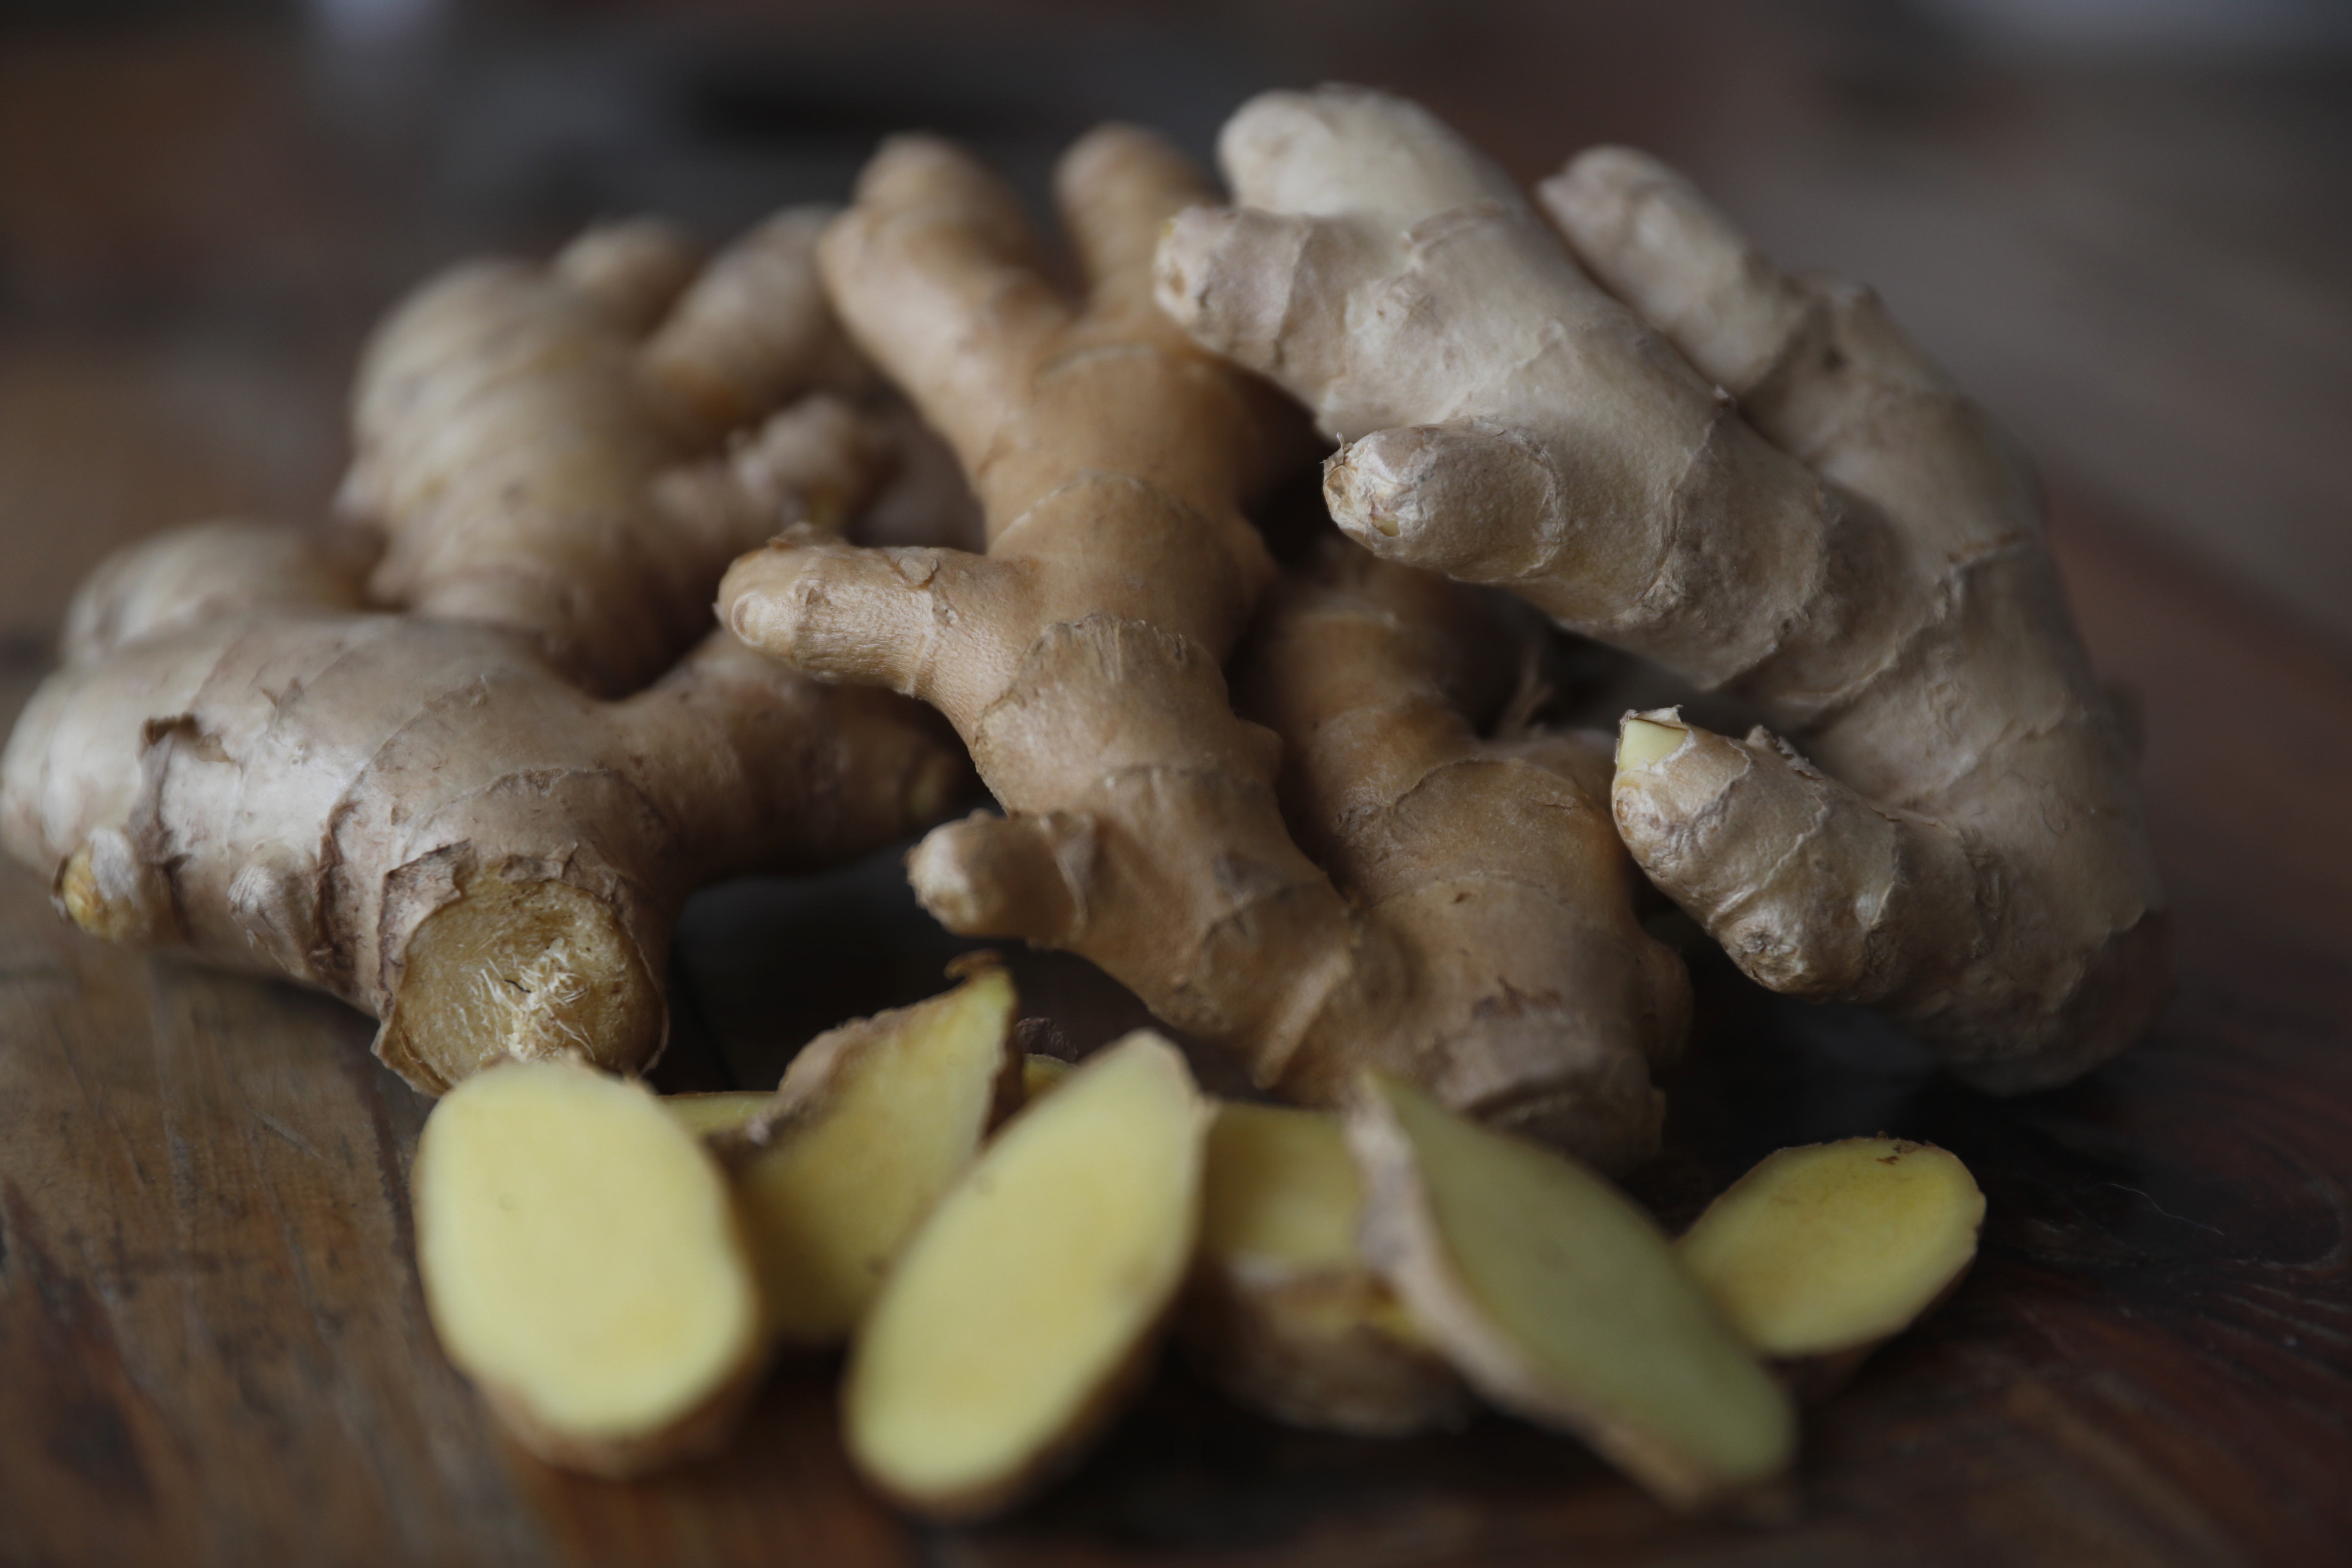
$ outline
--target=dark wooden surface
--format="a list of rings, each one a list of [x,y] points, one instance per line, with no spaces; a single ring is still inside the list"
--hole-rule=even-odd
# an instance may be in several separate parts
[[[365,1056],[368,1021],[299,990],[107,949],[60,922],[30,876],[0,868],[0,1563],[204,1563],[1182,1564],[1633,1563],[2325,1563],[2352,1559],[2352,674],[2330,629],[2079,463],[2063,468],[2054,536],[2096,660],[2144,697],[2153,831],[2178,917],[2180,997],[2155,1038],[2068,1091],[2004,1103],[1950,1087],[1867,1017],[1784,1005],[1706,969],[1701,1043],[1675,1084],[1670,1153],[1636,1185],[1675,1220],[1773,1145],[1873,1130],[1935,1139],[1970,1162],[1990,1199],[1984,1257],[1958,1296],[1810,1422],[1800,1522],[1766,1532],[1670,1518],[1567,1441],[1491,1417],[1461,1436],[1385,1445],[1293,1433],[1234,1413],[1171,1366],[1076,1478],[1012,1521],[972,1531],[913,1527],[864,1497],[838,1451],[827,1365],[786,1366],[729,1458],[653,1482],[618,1487],[552,1473],[499,1440],[437,1354],[422,1314],[408,1237],[405,1165],[426,1106]],[[387,153],[377,184],[354,180],[370,149],[293,135],[317,110],[313,58],[271,34],[0,35],[0,721],[10,720],[44,666],[64,593],[105,544],[177,518],[226,509],[314,512],[340,464],[337,400],[355,334],[390,290],[481,224],[416,195],[415,166]],[[911,926],[886,867],[812,889],[738,888],[691,910],[681,947],[682,1079],[756,1075],[814,1027],[928,986],[945,945]],[[2253,505],[2208,522],[2287,553],[2308,520]],[[1423,88],[1468,119],[1475,60],[1431,51]],[[1539,141],[1506,68],[1482,134]],[[1066,971],[1042,973],[1047,1009],[1099,1019],[1104,999]],[[2302,495],[2341,480],[2307,452]]]

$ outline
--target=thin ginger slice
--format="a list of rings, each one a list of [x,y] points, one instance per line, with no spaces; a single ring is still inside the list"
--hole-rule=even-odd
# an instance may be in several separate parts
[[[756,1383],[764,1348],[755,1283],[722,1171],[702,1146],[645,1088],[568,1061],[499,1065],[460,1084],[437,1104],[419,1141],[413,1181],[420,1268],[428,1310],[446,1352],[523,1445],[551,1463],[612,1477],[630,1476],[718,1447]]]
[[[1179,1051],[1156,1035],[1139,1030],[1088,1060],[1040,1103],[1017,1117],[935,1211],[902,1256],[856,1335],[845,1391],[845,1441],[856,1466],[884,1493],[923,1514],[963,1519],[998,1510],[1076,1455],[1142,1372],[1192,1255],[1197,1227],[1203,1137],[1210,1113]]]
[[[1363,1247],[1431,1337],[1481,1394],[1502,1408],[1578,1435],[1666,1503],[1689,1510],[1759,1490],[1790,1465],[1797,1428],[1789,1397],[1717,1313],[1648,1215],[1613,1188],[1570,1160],[1472,1123],[1403,1084],[1369,1073],[1349,1114],[1348,1133],[1368,1191]]]
[[[1468,1392],[1381,1279],[1365,1263],[1356,1245],[1364,1193],[1339,1117],[1328,1112],[1241,1103],[1221,1104],[1208,1137],[1201,1240],[1178,1331],[1197,1365],[1235,1401],[1290,1425],[1369,1436],[1394,1436],[1459,1422],[1467,1414]]]
[[[818,1347],[845,1342],[908,1237],[976,1155],[990,1127],[1016,1100],[1020,1057],[1010,1041],[1016,998],[1009,975],[992,967],[941,997],[855,1022],[819,1037],[796,1056],[779,1089],[744,1130],[752,1148],[733,1161],[734,1183],[758,1267],[769,1329],[782,1341]]]
[[[1728,1322],[1763,1355],[1789,1363],[1799,1390],[1811,1398],[1832,1393],[1879,1343],[1904,1330],[1955,1289],[1975,1258],[1986,1200],[1959,1159],[1933,1145],[1880,1137],[1786,1149],[1772,1153],[1715,1200],[1678,1244],[1682,1258]]]

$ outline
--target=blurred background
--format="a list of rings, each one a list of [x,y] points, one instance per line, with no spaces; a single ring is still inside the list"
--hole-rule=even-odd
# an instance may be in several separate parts
[[[543,0],[0,0],[0,631],[19,674],[43,663],[67,593],[92,560],[118,540],[197,514],[319,515],[343,462],[342,392],[369,321],[427,268],[477,248],[543,249],[591,217],[658,208],[715,240],[783,202],[841,196],[877,136],[918,125],[974,142],[1036,195],[1055,147],[1104,116],[1150,121],[1206,154],[1222,117],[1254,89],[1341,78],[1417,96],[1528,177],[1595,140],[1633,141],[1687,165],[1785,261],[1858,274],[2029,443],[2071,518],[2126,533],[2308,630],[2333,659],[2352,662],[2352,0],[1668,0],[1639,5],[1560,0],[1144,0],[1118,4],[557,4]]]

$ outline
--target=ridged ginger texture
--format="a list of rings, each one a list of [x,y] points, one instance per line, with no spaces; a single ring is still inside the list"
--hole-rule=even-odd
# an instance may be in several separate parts
[[[616,1070],[643,1068],[666,1038],[663,981],[670,925],[688,889],[716,876],[847,858],[920,826],[950,800],[961,764],[919,710],[879,693],[827,688],[751,654],[718,630],[650,687],[692,637],[726,560],[789,521],[838,515],[875,482],[885,456],[853,409],[823,395],[794,404],[726,458],[662,469],[656,460],[697,447],[650,368],[711,313],[705,283],[737,300],[751,260],[777,275],[774,225],[716,262],[662,315],[680,279],[659,233],[636,226],[591,235],[548,270],[500,264],[462,269],[425,289],[381,334],[359,394],[362,483],[389,546],[372,580],[435,614],[385,614],[368,604],[365,550],[339,554],[288,531],[221,523],[164,535],[122,553],[96,572],[68,616],[68,664],[34,695],[0,763],[0,832],[10,853],[49,877],[63,910],[93,933],[280,973],[332,992],[382,1019],[377,1052],[419,1088],[436,1092],[489,1060],[575,1051]],[[789,385],[838,334],[819,313],[762,385]],[[770,306],[821,313],[804,240]]]
[[[1357,88],[1261,96],[1227,122],[1219,150],[1238,205],[1181,214],[1160,249],[1159,298],[1200,342],[1279,380],[1342,446],[1324,471],[1333,518],[1374,553],[1519,594],[1568,626],[1757,702],[1781,734],[1720,737],[1664,712],[1629,727],[1612,797],[1616,824],[1642,868],[1761,983],[1793,995],[1871,1004],[1911,1026],[1972,1082],[2011,1091],[2065,1081],[2144,1033],[2166,997],[2166,918],[2142,824],[2129,745],[2074,632],[2028,471],[2003,434],[1899,331],[1866,289],[1780,272],[1677,175],[1643,154],[1608,147],[1585,153],[1538,189],[1541,215],[1502,174],[1417,106]]]

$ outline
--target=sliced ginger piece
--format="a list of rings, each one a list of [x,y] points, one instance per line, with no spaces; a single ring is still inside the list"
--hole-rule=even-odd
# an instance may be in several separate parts
[[[813,1347],[845,1342],[908,1237],[976,1155],[988,1131],[1017,1101],[1019,1058],[1011,1042],[1016,994],[1004,971],[990,967],[942,996],[851,1023],[816,1038],[795,1058],[775,1094],[743,1131],[751,1148],[732,1160],[735,1185],[756,1258],[769,1329],[782,1341]]]
[[[1365,1436],[1395,1436],[1460,1422],[1468,1412],[1468,1391],[1358,1250],[1364,1193],[1339,1119],[1332,1113],[1243,1103],[1220,1105],[1207,1141],[1201,1240],[1178,1330],[1200,1370],[1238,1403],[1291,1425]]]
[[[1427,1333],[1478,1391],[1501,1408],[1577,1435],[1668,1504],[1691,1510],[1753,1492],[1785,1470],[1795,1455],[1796,1424],[1789,1397],[1716,1312],[1649,1216],[1611,1185],[1572,1162],[1527,1142],[1482,1129],[1401,1082],[1367,1073],[1347,1121],[1349,1139],[1368,1189],[1363,1248]]]
[[[1780,1363],[1801,1395],[1815,1400],[1834,1392],[1878,1344],[1906,1328],[1956,1289],[1974,1259],[1986,1202],[1962,1161],[1933,1145],[1876,1136],[1781,1150],[1769,1156],[1716,1199],[1679,1242],[1680,1256],[1727,1321],[1762,1354]]]
[[[495,1414],[525,1447],[554,1465],[621,1478],[713,1450],[727,1437],[756,1383],[764,1347],[755,1281],[722,1170],[697,1139],[644,1088],[564,1060],[504,1064],[467,1079],[442,1100],[427,1121],[415,1158],[414,1195],[421,1274],[430,1315],[450,1361],[476,1383]]]
[[[1015,1119],[935,1211],[903,1255],[857,1333],[845,1390],[845,1440],[853,1460],[874,1486],[906,1506],[932,1517],[971,1518],[1003,1509],[1077,1454],[1141,1374],[1194,1248],[1207,1107],[1177,1048],[1150,1031],[1137,1031],[1085,1062],[1047,1098]]]

